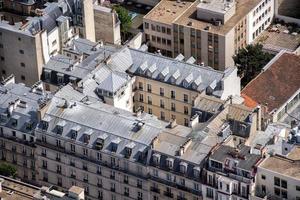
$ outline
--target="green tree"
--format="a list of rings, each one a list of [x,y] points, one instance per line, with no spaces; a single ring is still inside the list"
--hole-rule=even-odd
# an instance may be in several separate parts
[[[0,174],[4,176],[8,176],[15,177],[17,174],[17,169],[12,165],[5,163],[1,163],[0,166]]]
[[[119,20],[120,20],[121,24],[121,32],[125,37],[128,32],[131,26],[132,22],[131,16],[129,14],[128,10],[125,8],[121,6],[117,5],[112,8],[117,12]]]
[[[235,64],[238,68],[238,72],[241,78],[242,85],[244,86],[249,82],[257,75],[261,72],[262,68],[273,58],[273,55],[269,53],[263,52],[263,46],[260,44],[257,44],[253,45],[248,45],[244,48],[239,50],[237,54],[233,57]]]

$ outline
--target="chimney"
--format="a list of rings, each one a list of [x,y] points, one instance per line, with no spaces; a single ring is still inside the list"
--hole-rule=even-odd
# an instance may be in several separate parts
[[[187,148],[191,145],[192,141],[192,140],[190,137],[188,140],[183,143],[180,147],[179,152],[179,156],[182,156],[185,152]]]
[[[169,123],[167,127],[168,128],[172,129],[177,126],[176,119],[172,119]]]

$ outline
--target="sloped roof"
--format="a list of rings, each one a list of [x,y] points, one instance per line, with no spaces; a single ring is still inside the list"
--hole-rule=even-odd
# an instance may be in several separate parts
[[[266,66],[263,72],[261,73],[254,79],[242,90],[242,94],[246,95],[256,102],[260,104],[267,105],[269,112],[282,106],[300,87],[300,56],[290,53],[284,53],[272,61],[271,61],[270,65]]]

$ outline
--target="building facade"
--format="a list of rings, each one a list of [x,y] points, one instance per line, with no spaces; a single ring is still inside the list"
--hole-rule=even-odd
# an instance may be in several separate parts
[[[144,24],[145,38],[154,52],[158,50],[163,54],[171,57],[175,57],[181,53],[187,61],[192,56],[198,64],[202,63],[207,66],[210,66],[216,69],[223,70],[227,67],[234,65],[232,57],[240,49],[251,43],[258,35],[270,25],[274,14],[274,4],[273,0],[262,0],[241,2],[231,1],[225,2],[218,0],[209,2],[195,3],[187,1],[180,2],[170,1],[162,1],[151,11],[144,17]]]

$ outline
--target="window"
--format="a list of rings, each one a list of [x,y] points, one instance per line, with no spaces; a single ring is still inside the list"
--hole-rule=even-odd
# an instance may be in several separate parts
[[[175,112],[176,110],[175,103],[171,103],[171,110]]]
[[[143,83],[141,82],[139,82],[139,90],[143,90]]]
[[[282,198],[288,199],[287,198],[287,191],[285,190],[281,190],[281,194]]]
[[[21,80],[25,81],[24,80],[26,79],[24,75],[21,75]]]
[[[152,97],[150,96],[148,96],[148,104],[152,105]]]
[[[184,114],[186,114],[186,116],[189,112],[189,110],[187,106],[184,106]]]
[[[149,29],[149,23],[145,22],[145,23],[144,26],[145,24],[145,29]]]
[[[5,59],[2,55],[1,57],[1,61],[4,61]]]
[[[164,101],[161,99],[160,102],[160,107],[163,108],[165,107]]]
[[[151,93],[152,92],[152,88],[150,84],[147,84],[147,91]]]
[[[189,120],[186,118],[184,118],[184,126],[189,126]]]
[[[139,94],[139,101],[142,102],[143,102],[143,94]]]
[[[172,90],[171,93],[171,98],[174,99],[175,99],[175,91]]]
[[[124,175],[124,183],[128,184],[128,176],[126,175]]]
[[[152,114],[152,108],[148,108],[148,113],[151,114]]]
[[[264,181],[266,179],[265,175],[261,175],[261,177]]]
[[[188,102],[188,95],[186,94],[184,94],[184,99],[183,97],[184,101],[184,102]]]
[[[280,179],[276,177],[274,177],[274,185],[279,186],[280,186]]]
[[[275,187],[274,190],[274,192],[276,196],[280,196],[280,189]]]
[[[283,188],[287,188],[287,181],[285,180],[281,180],[281,187]]]
[[[19,50],[20,55],[21,54],[24,54],[24,50]]]
[[[164,88],[160,88],[160,96],[164,96]]]
[[[213,198],[214,197],[213,193],[213,189],[209,188],[207,188],[206,195],[208,198]]]
[[[71,152],[75,152],[75,145],[74,144],[70,144],[71,150]]]
[[[299,191],[300,191],[300,186],[296,186],[296,190]]]
[[[161,112],[161,120],[165,120],[165,113],[163,112]]]

